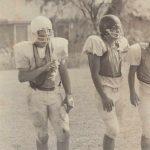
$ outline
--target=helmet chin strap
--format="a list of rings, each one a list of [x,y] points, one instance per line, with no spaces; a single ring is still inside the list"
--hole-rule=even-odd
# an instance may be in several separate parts
[[[50,36],[44,37],[42,37],[38,36],[37,41],[37,42],[42,43],[48,43],[49,42],[51,37]]]
[[[50,39],[49,37],[38,37],[35,41],[34,43],[36,43],[38,47],[42,47],[40,48],[45,47],[47,47],[45,46],[49,43]]]

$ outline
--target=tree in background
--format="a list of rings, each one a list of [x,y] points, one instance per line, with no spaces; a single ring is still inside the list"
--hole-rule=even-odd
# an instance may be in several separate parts
[[[97,33],[98,33],[98,23],[100,19],[108,10],[111,4],[111,0],[70,0],[82,13],[84,17],[91,21],[91,22],[93,26],[94,31]]]
[[[124,2],[127,0],[122,1],[124,0],[112,0],[112,2],[109,8],[108,7],[108,11],[105,13],[110,14],[111,14],[115,15],[120,16],[121,13],[124,5]]]
[[[42,13],[47,10],[44,10],[44,9],[48,4],[48,3],[52,2],[56,4],[57,8],[57,12],[63,10],[65,5],[70,2],[80,10],[83,16],[84,17],[88,19],[92,23],[94,31],[97,33],[99,32],[98,28],[98,24],[100,19],[103,15],[108,14],[120,15],[122,8],[123,4],[122,0],[25,0],[28,2],[35,1],[41,3],[40,12]]]
[[[46,10],[43,9],[49,4],[47,3],[53,2],[54,3],[59,7],[60,4],[65,4],[69,1],[67,0],[24,0],[29,3],[29,2],[34,1],[37,3],[39,3],[41,5],[40,8],[40,13],[42,13]]]
[[[91,21],[93,26],[93,28],[96,32],[97,33],[99,32],[98,28],[98,24],[101,17],[106,14],[113,14],[119,16],[121,12],[123,4],[122,0],[69,0],[77,7],[78,7],[83,14],[84,16],[85,17]]]

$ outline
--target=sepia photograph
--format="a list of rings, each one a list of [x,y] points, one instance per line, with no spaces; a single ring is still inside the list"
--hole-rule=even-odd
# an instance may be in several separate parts
[[[61,0],[0,0],[0,150],[150,150],[150,29],[150,0]]]

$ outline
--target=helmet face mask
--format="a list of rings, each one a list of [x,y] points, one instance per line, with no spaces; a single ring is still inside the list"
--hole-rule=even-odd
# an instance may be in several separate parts
[[[47,43],[48,43],[51,37],[53,37],[53,33],[54,34],[52,29],[42,29],[38,31],[37,32],[37,42],[42,43],[40,42],[44,43],[42,42]]]
[[[120,26],[114,25],[114,27],[113,25],[111,29],[106,29],[107,35],[108,35],[112,38],[118,39],[119,38],[122,36],[123,36],[122,30]]]
[[[99,27],[101,34],[104,39],[109,39],[107,38],[117,39],[121,37],[122,35],[123,37],[123,31],[120,19],[116,16],[112,15],[107,15],[105,16],[101,19]]]

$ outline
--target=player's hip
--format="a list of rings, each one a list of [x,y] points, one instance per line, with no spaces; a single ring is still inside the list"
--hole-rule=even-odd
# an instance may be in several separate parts
[[[27,101],[29,105],[51,105],[55,103],[58,103],[60,106],[62,101],[61,93],[60,93],[58,88],[54,89],[56,90],[50,91],[45,91],[37,89],[35,90],[29,87],[27,97]]]

